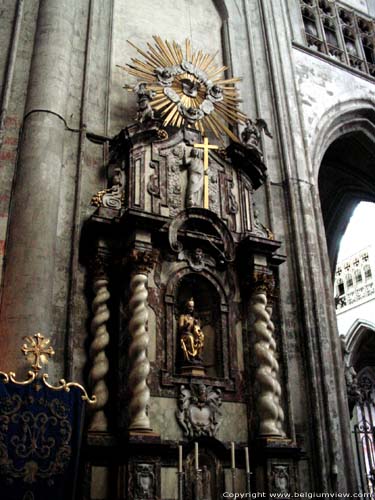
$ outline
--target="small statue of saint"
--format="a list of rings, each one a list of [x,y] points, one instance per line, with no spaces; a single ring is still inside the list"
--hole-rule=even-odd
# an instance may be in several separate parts
[[[203,162],[200,151],[196,148],[192,148],[190,154],[190,159],[185,162],[188,168],[188,181],[186,195],[186,208],[195,207],[202,207],[204,169]]]
[[[186,303],[185,312],[179,316],[179,328],[181,347],[185,362],[190,364],[201,363],[202,361],[201,357],[204,345],[204,335],[201,329],[199,320],[194,317],[194,299],[190,298]]]

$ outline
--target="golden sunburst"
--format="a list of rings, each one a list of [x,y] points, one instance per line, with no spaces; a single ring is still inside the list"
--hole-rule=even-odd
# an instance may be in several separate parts
[[[144,51],[128,41],[130,45],[136,49],[143,59],[131,58],[132,64],[127,64],[126,71],[137,78],[140,82],[137,87],[133,88],[126,86],[129,90],[139,91],[140,85],[143,85],[143,92],[148,92],[151,108],[158,113],[163,121],[163,127],[170,126],[180,127],[185,124],[195,128],[205,135],[205,130],[211,130],[217,139],[222,141],[221,135],[225,134],[235,141],[240,141],[228,126],[246,122],[247,117],[238,108],[240,101],[235,84],[241,78],[231,78],[227,79],[222,76],[227,66],[219,66],[214,63],[215,55],[206,54],[199,50],[193,53],[189,39],[185,40],[185,52],[177,42],[164,41],[158,36],[153,36],[154,44],[147,43],[148,50]]]

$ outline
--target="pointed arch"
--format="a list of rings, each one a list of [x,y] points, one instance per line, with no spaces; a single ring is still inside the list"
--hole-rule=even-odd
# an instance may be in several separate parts
[[[373,166],[375,159],[375,102],[369,99],[353,99],[335,105],[326,111],[315,130],[315,139],[312,151],[312,160],[314,172],[314,177],[318,184],[322,213],[328,248],[331,269],[334,271],[341,237],[345,230],[355,206],[361,201],[370,201],[375,202],[375,170]]]
[[[348,133],[362,131],[370,140],[375,143],[375,101],[370,99],[352,99],[346,101],[337,103],[329,108],[322,116],[315,128],[311,156],[315,180],[317,179],[323,158],[330,145],[338,138]]]
[[[359,372],[363,367],[363,363],[368,357],[368,353],[372,349],[368,347],[375,345],[375,323],[362,318],[358,318],[353,323],[349,329],[345,337],[346,347],[349,352],[349,356],[348,361],[349,365],[354,366]],[[375,350],[374,352],[374,360],[375,358]]]

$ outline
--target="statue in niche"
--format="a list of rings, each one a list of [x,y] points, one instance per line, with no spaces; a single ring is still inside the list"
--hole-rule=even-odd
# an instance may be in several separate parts
[[[192,148],[190,154],[190,159],[185,161],[188,168],[188,181],[186,193],[186,208],[194,207],[198,207],[202,206],[203,186],[204,170],[203,161],[201,158],[201,153],[197,148]]]
[[[187,301],[185,308],[185,312],[179,316],[179,330],[181,347],[185,363],[190,364],[202,364],[202,359],[201,357],[204,346],[204,335],[201,329],[200,323],[198,319],[194,317],[194,309],[195,305],[193,297]]]

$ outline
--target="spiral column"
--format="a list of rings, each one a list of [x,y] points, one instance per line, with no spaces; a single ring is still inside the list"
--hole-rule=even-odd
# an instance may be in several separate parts
[[[272,308],[267,302],[267,295],[272,288],[273,281],[271,276],[265,274],[255,276],[253,290],[250,303],[250,310],[254,319],[252,328],[256,338],[254,349],[258,367],[256,371],[256,379],[258,383],[259,393],[257,404],[260,420],[260,428],[259,433],[261,437],[272,436],[279,437],[283,437],[284,433],[280,428],[280,423],[282,412],[280,402],[281,388],[277,378],[279,367],[275,356],[276,344],[273,335],[274,327],[270,315]]]
[[[104,268],[103,262],[100,258],[96,258],[94,265],[93,290],[95,295],[92,304],[93,317],[91,323],[91,331],[93,338],[90,347],[90,352],[91,368],[89,374],[89,380],[92,392],[96,395],[97,401],[93,408],[94,412],[90,425],[90,430],[95,431],[107,431],[108,424],[104,409],[108,401],[108,388],[105,379],[109,369],[109,364],[105,350],[109,343],[109,334],[106,327],[110,314],[107,304],[110,297],[108,289],[108,278]]]
[[[275,327],[273,322],[271,318],[272,316],[272,305],[268,299],[268,303],[266,309],[270,318],[267,327],[270,333],[271,339],[270,344],[270,348],[273,354],[274,360],[274,365],[272,373],[274,380],[274,402],[278,409],[277,426],[282,436],[285,437],[284,426],[284,412],[281,405],[280,401],[281,397],[281,386],[279,382],[279,364],[277,360],[276,350],[277,348],[276,342],[274,336]]]
[[[131,393],[131,397],[129,405],[129,431],[136,433],[148,433],[152,432],[150,421],[148,415],[148,409],[150,402],[150,392],[147,382],[147,378],[150,372],[150,364],[147,355],[147,350],[150,338],[147,326],[148,316],[147,298],[148,298],[147,284],[148,280],[148,273],[151,271],[156,258],[154,253],[145,251],[134,250],[129,258],[133,268],[130,283],[130,291],[129,310],[130,314],[129,331],[131,338],[131,343],[129,349],[129,356],[130,370],[128,383]]]

